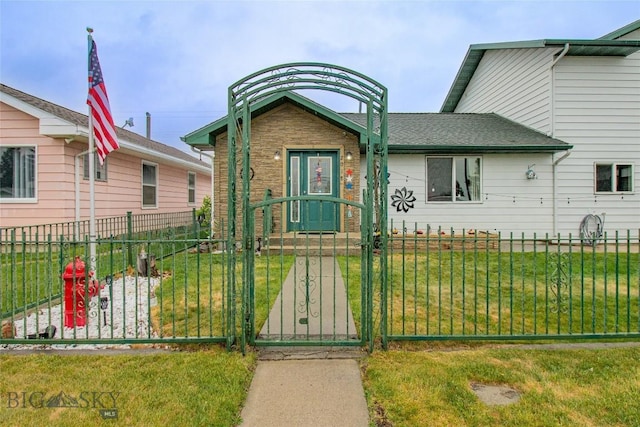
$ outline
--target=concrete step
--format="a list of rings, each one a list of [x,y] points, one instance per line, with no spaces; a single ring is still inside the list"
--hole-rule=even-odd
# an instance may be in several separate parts
[[[360,244],[360,235],[355,233],[325,233],[321,234],[307,233],[285,233],[287,234],[269,236],[266,242],[263,242],[262,248],[264,252],[303,255],[326,256],[359,254],[361,249]]]

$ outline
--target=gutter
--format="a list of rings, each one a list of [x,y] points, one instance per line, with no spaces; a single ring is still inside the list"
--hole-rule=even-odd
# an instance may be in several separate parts
[[[156,151],[144,148],[139,145],[131,143],[131,142],[118,138],[120,148],[124,148],[135,152],[140,153],[167,161],[174,164],[178,164],[182,166],[194,169],[197,169],[201,172],[209,172],[208,168],[201,166],[196,163],[190,162],[186,160],[176,158],[176,157]]]
[[[553,153],[566,151],[574,147],[568,144],[562,145],[551,145],[547,146],[541,145],[513,146],[497,146],[469,145],[461,146],[439,145],[422,146],[400,145],[389,145],[389,154],[415,154],[419,153],[424,154],[466,154],[470,153],[479,154],[508,153],[543,153],[548,152]]]

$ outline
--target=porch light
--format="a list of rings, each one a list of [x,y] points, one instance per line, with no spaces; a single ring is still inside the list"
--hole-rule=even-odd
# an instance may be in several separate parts
[[[280,152],[278,149],[276,152],[275,150],[274,156],[274,160],[280,160],[281,156]]]
[[[346,159],[348,160],[352,160],[353,156],[351,151],[347,151],[346,155]]]
[[[537,175],[533,168],[536,165],[534,164],[530,165],[528,165],[528,168],[526,172],[525,173],[526,177],[528,180],[537,179]]]

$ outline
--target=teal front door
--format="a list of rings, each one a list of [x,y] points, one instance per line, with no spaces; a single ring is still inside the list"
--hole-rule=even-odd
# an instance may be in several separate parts
[[[287,160],[288,192],[287,196],[310,196],[308,200],[299,200],[289,202],[287,218],[288,231],[325,232],[339,231],[340,205],[321,200],[327,197],[338,197],[339,191],[339,171],[338,162],[339,156],[337,150],[298,150],[288,151]]]

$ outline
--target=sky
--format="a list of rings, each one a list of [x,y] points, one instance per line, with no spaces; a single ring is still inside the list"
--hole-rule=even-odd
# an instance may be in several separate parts
[[[366,75],[388,88],[390,112],[438,112],[471,44],[547,39],[593,39],[603,36],[640,18],[640,0],[531,0],[491,1],[311,0],[223,0],[57,1],[0,0],[0,83],[87,115],[87,26],[92,29],[115,123],[122,127],[131,116],[135,125],[126,129],[146,135],[146,112],[151,115],[151,138],[190,153],[189,147],[179,138],[227,115],[227,87],[246,76],[272,66],[294,62],[318,62],[339,65]],[[316,100],[338,112],[358,112],[358,105],[351,98],[320,96]]]

